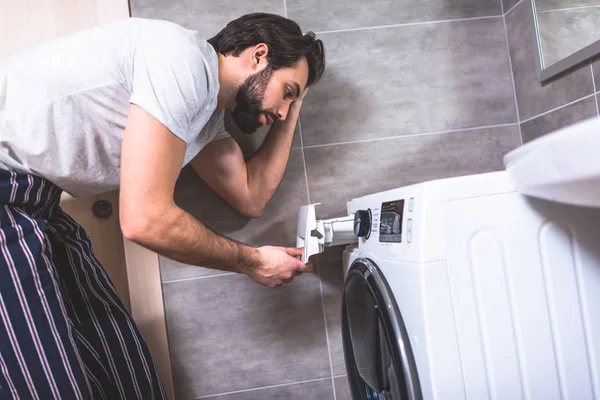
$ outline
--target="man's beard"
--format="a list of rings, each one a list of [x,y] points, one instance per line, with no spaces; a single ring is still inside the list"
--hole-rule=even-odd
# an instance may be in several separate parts
[[[260,115],[262,111],[262,103],[267,86],[272,76],[273,71],[269,65],[265,69],[247,78],[245,82],[239,87],[236,99],[236,105],[232,113],[232,117],[237,126],[243,133],[250,134],[254,133],[260,126]]]

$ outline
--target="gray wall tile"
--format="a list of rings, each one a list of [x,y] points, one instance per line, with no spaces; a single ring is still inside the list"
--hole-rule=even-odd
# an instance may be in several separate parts
[[[600,39],[600,24],[597,23],[600,19],[600,7],[591,7],[593,8],[574,9],[546,12],[538,12],[538,23],[542,44],[545,66],[549,66],[567,57]]]
[[[534,0],[538,11],[553,10],[576,7],[600,6],[600,1],[598,0]],[[531,2],[532,0],[526,0]]]
[[[539,137],[588,118],[597,117],[596,98],[593,96],[573,104],[526,122],[521,125],[521,130],[524,144]]]
[[[222,0],[217,1],[209,0],[181,0],[173,1],[151,0],[130,0],[131,16],[138,17],[168,20],[198,31],[207,39],[213,36],[226,26],[228,22],[250,12],[267,12],[284,15],[284,4],[282,0],[256,0],[252,1]]]
[[[336,260],[318,261],[318,273],[321,279],[322,284],[323,302],[329,342],[329,348],[332,365],[333,375],[346,374],[341,329],[341,318],[342,296],[344,284],[342,265],[342,258]]]
[[[527,119],[567,103],[580,99],[593,92],[593,83],[589,65],[587,64],[562,77],[543,85],[539,83],[538,78],[537,66],[535,60],[537,56],[534,44],[533,33],[534,25],[530,1],[523,1],[511,12],[506,15],[506,20],[510,51],[515,82],[519,114],[521,120]]]
[[[353,400],[351,394],[348,384],[347,377],[343,376],[334,378],[334,382],[336,395],[336,400]]]
[[[503,169],[502,158],[504,154],[520,145],[518,125],[512,126],[456,132],[439,135],[427,135],[360,143],[327,146],[305,149],[311,201],[323,203],[316,209],[320,218],[327,218],[344,215],[346,202],[356,197],[409,184],[440,178],[476,173],[488,172]]]
[[[266,207],[264,215],[258,219],[248,219],[240,215],[198,177],[190,167],[184,168],[177,183],[175,191],[175,200],[178,205],[193,215],[206,225],[217,232],[239,241],[253,245],[275,245],[290,246],[295,245],[296,231],[296,218],[299,207],[308,203],[308,196],[301,149],[291,151],[290,159],[281,183],[273,198]],[[222,272],[198,267],[178,268],[182,265],[165,258],[160,258],[163,280],[178,279],[215,274]]]
[[[517,122],[503,20],[499,18],[453,22],[336,33],[322,35],[327,51],[328,67],[322,81],[312,89],[301,110],[304,145],[311,145],[386,137],[414,133],[430,132]]]
[[[245,276],[233,275],[163,284],[168,333],[176,394],[178,398],[186,398],[328,377],[330,372],[318,277],[312,274],[304,274],[289,284],[275,290],[261,287]]]
[[[309,399],[313,400],[329,400],[333,399],[333,392],[331,379],[326,379],[322,380],[268,388],[242,392],[232,394],[206,397],[205,400],[305,400]],[[338,396],[338,400],[342,400]],[[352,400],[350,397],[348,400]]]
[[[306,30],[321,31],[387,25],[394,24],[476,17],[500,15],[501,11],[500,3],[496,0],[455,0],[451,2],[444,0],[427,0],[404,2],[384,0],[363,1],[359,0],[331,1],[326,2],[315,0],[286,0],[289,17],[296,20]]]

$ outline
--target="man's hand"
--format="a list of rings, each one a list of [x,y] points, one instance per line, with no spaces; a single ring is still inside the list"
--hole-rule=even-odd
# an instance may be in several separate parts
[[[303,253],[303,249],[279,247],[265,246],[258,249],[262,264],[250,271],[246,272],[249,277],[256,282],[264,286],[272,288],[278,287],[285,283],[291,282],[294,277],[306,272],[312,272],[313,268],[310,262],[306,264],[295,258],[299,256]]]
[[[308,92],[309,88],[307,87],[306,87],[299,97],[291,104],[290,108],[290,112],[294,111],[298,113],[301,108],[302,104],[305,97]]]

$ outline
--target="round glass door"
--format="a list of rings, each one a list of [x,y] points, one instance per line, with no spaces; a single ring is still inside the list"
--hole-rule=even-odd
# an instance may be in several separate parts
[[[343,297],[342,330],[347,373],[351,392],[354,400],[372,399],[383,400],[418,399],[422,398],[415,364],[405,326],[392,293],[379,268],[368,259],[358,259],[351,266],[346,279]]]

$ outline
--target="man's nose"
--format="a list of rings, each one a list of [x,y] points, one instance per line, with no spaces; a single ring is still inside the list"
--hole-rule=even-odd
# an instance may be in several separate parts
[[[285,120],[287,116],[289,109],[290,108],[286,105],[281,107],[277,110],[277,113],[278,119],[283,120]]]

